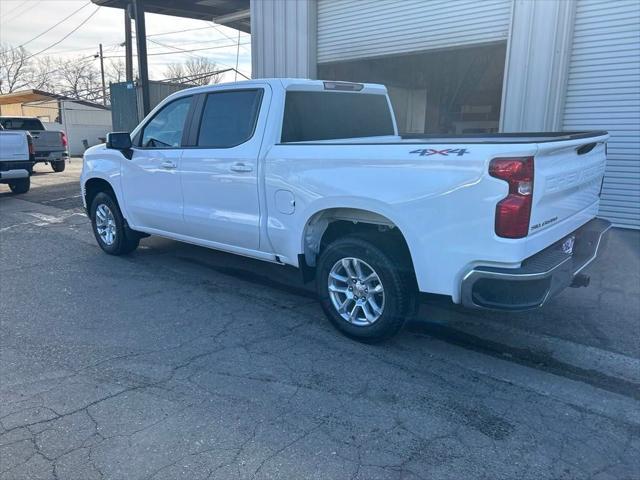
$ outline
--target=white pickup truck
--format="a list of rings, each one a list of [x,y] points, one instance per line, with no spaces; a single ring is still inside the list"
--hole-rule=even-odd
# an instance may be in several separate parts
[[[0,184],[7,184],[13,193],[20,194],[28,192],[30,188],[30,182],[29,169],[32,164],[34,151],[32,138],[28,132],[20,131],[6,131],[0,124]]]
[[[34,149],[33,160],[28,172],[33,173],[33,165],[36,163],[46,163],[50,164],[54,172],[61,172],[65,170],[66,161],[69,159],[68,146],[68,140],[65,132],[58,130],[47,130],[39,118],[35,117],[13,116],[2,116],[0,119],[0,124],[5,130],[22,131],[28,132],[31,136],[33,140]]]
[[[415,309],[418,292],[444,295],[471,308],[521,310],[539,307],[567,286],[586,286],[588,278],[582,271],[595,257],[610,223],[596,218],[606,161],[607,132],[582,132],[400,137],[386,89],[382,85],[291,79],[267,79],[188,89],[175,93],[158,105],[132,133],[110,133],[106,144],[93,147],[85,152],[81,183],[82,194],[98,244],[108,254],[124,254],[136,249],[141,236],[151,234],[300,268],[306,280],[314,278],[320,302],[332,323],[347,336],[373,342],[394,335]]]

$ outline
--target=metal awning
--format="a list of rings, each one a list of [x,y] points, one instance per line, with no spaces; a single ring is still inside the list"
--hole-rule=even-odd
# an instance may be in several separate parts
[[[144,0],[144,12],[210,21],[245,32],[250,34],[250,0]],[[102,6],[124,9],[130,4],[130,0],[90,0],[95,4]]]
[[[24,90],[0,95],[0,105],[14,104],[18,103],[22,104],[36,101],[55,100],[61,97],[61,96],[38,90]]]
[[[127,82],[132,81],[132,50],[131,17],[135,22],[139,80],[142,92],[142,107],[144,116],[150,111],[150,101],[145,18],[145,13],[151,13],[210,21],[245,32],[250,34],[250,0],[91,0],[95,5],[123,9],[125,19],[125,33]]]
[[[5,94],[0,94],[0,105],[19,104],[27,105],[37,102],[44,102],[56,100],[67,100],[76,103],[100,109],[106,109],[105,106],[85,100],[75,99],[62,95],[35,89],[25,90],[17,91]]]

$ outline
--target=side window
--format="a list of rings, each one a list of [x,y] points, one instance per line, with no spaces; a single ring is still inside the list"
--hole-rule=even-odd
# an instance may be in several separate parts
[[[141,146],[152,148],[180,148],[185,121],[192,101],[192,97],[184,97],[170,103],[165,106],[145,125],[142,136]]]
[[[260,104],[262,97],[262,88],[253,90],[241,90],[221,92],[208,94],[204,107],[199,131],[197,145],[201,147],[218,148],[230,148],[241,144],[250,139],[253,135],[259,111]]]

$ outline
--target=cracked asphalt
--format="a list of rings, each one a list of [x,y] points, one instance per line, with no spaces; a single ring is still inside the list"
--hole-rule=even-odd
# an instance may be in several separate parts
[[[0,479],[66,479],[203,479],[639,479],[640,471],[640,232],[614,230],[606,252],[589,270],[593,284],[587,289],[569,289],[542,310],[518,315],[467,311],[426,297],[418,318],[390,343],[374,346],[359,344],[342,337],[329,326],[308,287],[302,287],[294,270],[157,238],[144,239],[135,254],[115,259],[99,251],[82,211],[77,180],[82,160],[74,159],[63,174],[49,173],[47,166],[38,166],[29,194],[13,196],[0,184]]]

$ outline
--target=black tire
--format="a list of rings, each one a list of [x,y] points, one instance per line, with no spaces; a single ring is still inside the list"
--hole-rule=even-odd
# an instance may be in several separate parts
[[[349,236],[337,240],[329,244],[320,255],[316,271],[316,285],[318,297],[324,311],[331,322],[340,332],[353,339],[368,343],[373,343],[385,340],[395,335],[402,327],[405,321],[410,315],[417,297],[417,289],[410,270],[400,256],[388,253],[389,248],[383,248],[376,243],[357,236]],[[368,325],[356,325],[342,317],[330,298],[329,287],[329,275],[333,267],[344,258],[356,258],[372,268],[379,278],[384,290],[384,304],[379,318]]]
[[[27,170],[29,174],[29,175],[33,175],[34,171],[34,164],[30,164],[27,168]]]
[[[63,172],[65,169],[66,165],[64,160],[59,161],[51,162],[51,166],[54,172]]]
[[[10,190],[15,194],[23,194],[28,192],[30,188],[30,177],[26,176],[28,177],[20,179],[13,180],[8,183]]]
[[[122,255],[130,253],[135,250],[138,246],[140,238],[136,232],[128,228],[117,203],[110,193],[104,192],[100,192],[95,197],[90,207],[90,216],[92,224],[92,230],[97,241],[102,250],[111,255]],[[99,234],[97,226],[96,215],[96,211],[101,205],[105,205],[111,213],[113,217],[115,226],[115,237],[111,244],[106,243]]]

